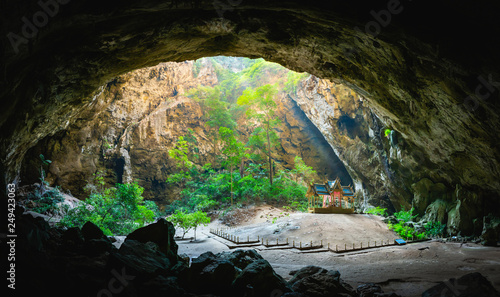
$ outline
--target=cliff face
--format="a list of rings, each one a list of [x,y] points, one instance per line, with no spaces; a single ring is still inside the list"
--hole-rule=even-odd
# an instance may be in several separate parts
[[[485,209],[495,209],[495,199],[486,199],[491,194],[487,188],[481,189],[467,186],[453,174],[451,165],[432,162],[432,151],[419,150],[415,142],[417,138],[403,134],[394,120],[385,115],[378,105],[343,85],[310,76],[299,84],[295,91],[280,92],[278,98],[278,113],[282,123],[279,128],[280,144],[275,160],[279,166],[294,168],[294,156],[301,156],[307,164],[319,172],[316,180],[331,179],[339,176],[345,184],[354,184],[362,202],[387,207],[392,210],[414,206],[417,213],[430,219],[437,219],[448,224],[450,232],[455,233],[461,230],[468,234],[480,232]],[[199,85],[213,86],[218,84],[217,73],[210,62],[197,63],[189,61],[181,63],[165,63],[131,72],[116,78],[101,89],[84,111],[79,114],[66,129],[42,140],[30,150],[23,162],[21,178],[23,183],[37,182],[38,155],[43,154],[53,162],[49,170],[48,180],[81,198],[86,197],[83,188],[97,171],[105,172],[107,184],[135,180],[146,189],[144,197],[164,203],[178,197],[178,191],[165,183],[167,175],[175,171],[175,164],[167,155],[179,136],[187,135],[190,128],[198,139],[199,163],[211,162],[212,149],[200,103],[186,96],[187,91]],[[241,63],[229,64],[224,60],[222,66],[237,72],[246,67]],[[239,124],[239,133],[248,136],[251,131],[243,119]],[[456,147],[462,145],[457,137],[450,145]],[[383,134],[387,128],[393,131],[390,139]]]
[[[468,176],[457,179],[452,171],[450,161],[444,164],[431,162],[437,151],[421,150],[413,142],[417,139],[403,134],[396,130],[393,122],[370,101],[358,95],[345,86],[331,83],[312,76],[304,81],[293,99],[311,121],[319,130],[345,166],[355,183],[357,191],[362,191],[363,202],[386,207],[392,210],[415,208],[415,212],[427,220],[436,220],[447,224],[449,234],[481,234],[483,227],[483,218],[487,213],[498,209],[498,200],[487,198],[495,195],[486,188],[466,187],[462,178],[473,178]],[[454,148],[463,146],[458,135],[447,143]],[[469,164],[462,170],[470,170],[482,164]],[[391,128],[392,134],[387,138],[384,131]],[[434,121],[428,124],[433,125]]]
[[[120,76],[108,84],[96,98],[88,112],[80,115],[73,125],[54,136],[46,138],[29,151],[22,168],[22,183],[36,182],[38,155],[43,154],[52,161],[47,178],[49,182],[60,186],[81,198],[86,197],[83,188],[96,172],[105,172],[106,182],[111,185],[117,182],[137,181],[145,188],[144,197],[161,202],[168,202],[177,197],[177,190],[165,182],[169,173],[175,172],[175,162],[169,158],[168,151],[174,147],[178,138],[189,134],[189,128],[198,141],[197,147],[200,158],[194,161],[200,165],[211,161],[213,150],[205,123],[206,119],[199,102],[185,96],[187,91],[198,86],[215,86],[218,82],[212,63],[206,60],[197,66],[191,61],[180,63],[163,63],[157,66],[142,69]],[[279,93],[278,114],[282,122],[278,129],[280,136],[280,142],[275,159],[278,167],[294,168],[294,156],[301,156],[308,165],[314,167],[318,172],[316,179],[334,178],[338,176],[347,184],[353,183],[344,166],[320,131],[308,118],[288,93]],[[251,132],[244,119],[240,119],[238,131],[246,138]],[[245,66],[237,67],[237,63],[229,69],[239,71]],[[282,72],[288,72],[283,67]]]

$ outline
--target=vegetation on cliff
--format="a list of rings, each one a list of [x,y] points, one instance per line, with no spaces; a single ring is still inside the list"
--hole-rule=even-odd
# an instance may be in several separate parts
[[[88,198],[84,201],[79,202],[76,207],[69,210],[67,212],[60,222],[61,225],[68,228],[75,227],[81,228],[88,220],[99,227],[103,231],[105,235],[125,235],[136,229],[154,221],[159,215],[159,210],[155,203],[151,201],[144,201],[142,195],[144,189],[136,183],[130,183],[128,184],[117,184],[112,188],[104,188],[92,185],[89,186],[92,190]],[[99,184],[99,175],[96,180]]]
[[[290,205],[297,209],[305,209],[306,199],[306,184],[311,181],[315,171],[310,167],[306,166],[300,157],[295,158],[295,169],[278,169],[274,161],[274,157],[279,137],[279,127],[280,121],[276,114],[278,96],[279,92],[294,92],[298,83],[309,75],[295,73],[273,63],[266,62],[262,59],[256,60],[242,59],[240,72],[221,66],[227,62],[225,56],[203,60],[213,66],[220,83],[213,87],[200,86],[188,92],[188,96],[197,100],[203,107],[205,123],[211,145],[211,163],[197,164],[197,140],[193,133],[179,137],[176,146],[169,151],[169,156],[177,162],[177,172],[170,174],[166,183],[175,184],[181,188],[180,197],[169,206],[169,213],[179,209],[187,211],[208,210],[225,206],[231,206],[235,203],[270,202]],[[237,128],[237,123],[245,121],[250,130],[248,135],[243,135]],[[194,61],[194,75],[198,75],[202,61]]]

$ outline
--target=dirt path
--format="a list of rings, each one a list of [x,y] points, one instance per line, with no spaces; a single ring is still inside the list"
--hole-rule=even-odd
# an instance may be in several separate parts
[[[315,265],[340,271],[342,278],[354,287],[360,284],[370,282],[378,283],[387,292],[392,291],[403,296],[420,296],[422,292],[438,282],[454,277],[458,277],[471,272],[479,272],[488,278],[499,291],[500,289],[500,248],[483,247],[475,244],[445,243],[433,241],[399,246],[385,247],[344,254],[328,252],[303,254],[294,249],[270,250],[261,245],[254,247],[274,268],[284,279],[290,279],[289,272],[307,265]],[[237,227],[229,231],[241,238],[263,236],[272,240],[284,240],[288,237],[289,241],[297,239],[304,242],[311,241],[318,242],[322,239],[332,245],[350,244],[368,240],[372,242],[386,238],[392,240],[397,236],[385,226],[379,217],[362,215],[326,215],[295,213],[279,218],[273,225],[272,217],[284,212],[278,209],[263,208],[253,212],[253,217],[248,217]],[[209,233],[210,228],[223,227],[218,220],[205,227],[199,228],[197,235],[199,242],[179,241],[179,254],[184,253],[194,258],[207,251],[216,253],[229,250],[228,246],[224,244],[225,241]]]

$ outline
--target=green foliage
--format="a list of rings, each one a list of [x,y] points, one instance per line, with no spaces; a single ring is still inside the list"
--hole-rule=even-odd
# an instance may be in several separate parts
[[[57,204],[65,200],[64,199],[58,187],[53,188],[49,188],[49,183],[45,179],[45,173],[44,166],[48,166],[52,163],[51,160],[46,159],[43,154],[40,154],[39,157],[41,161],[41,164],[39,172],[40,174],[40,184],[36,186],[35,190],[27,195],[27,200],[30,201],[29,205],[31,205],[33,211],[38,213],[45,214],[54,214],[60,211],[60,210]]]
[[[188,153],[189,155],[189,150],[188,141],[184,139],[185,138],[181,135],[177,141],[175,148],[169,150],[169,156],[177,161],[177,168],[184,169],[190,169],[194,166],[193,162],[189,160]]]
[[[402,209],[401,211],[394,213],[394,215],[398,221],[407,222],[412,221],[415,217],[416,219],[417,215],[412,215],[414,208],[412,207],[409,211],[405,211]]]
[[[170,216],[165,219],[169,221],[177,228],[181,228],[183,233],[182,238],[184,238],[186,233],[193,228],[190,218],[187,213],[181,210],[176,210],[176,212]]]
[[[394,231],[400,235],[401,237],[402,238],[406,240],[411,239],[416,235],[415,229],[409,226],[404,226],[403,223],[399,222],[400,223],[392,224],[388,224],[388,228]]]
[[[280,121],[276,114],[277,106],[275,99],[278,92],[277,85],[266,84],[266,85],[253,89],[247,88],[238,99],[237,103],[248,107],[246,114],[256,125],[249,142],[250,145],[263,152],[267,157],[269,172],[269,181],[272,186],[273,181],[272,158],[272,152],[275,148],[277,146],[279,138],[275,128],[280,124]]]
[[[58,187],[50,188],[44,187],[44,190],[41,190],[41,185],[35,191],[28,194],[27,199],[32,202],[34,206],[32,209],[35,212],[43,214],[47,214],[51,212],[53,214],[59,211],[58,203],[65,201]]]
[[[175,147],[168,151],[169,155],[172,159],[176,160],[176,166],[179,171],[168,176],[166,182],[169,183],[174,183],[183,188],[186,182],[192,178],[192,171],[196,169],[194,163],[189,159],[190,148],[188,140],[187,141],[182,135],[178,140]]]
[[[404,211],[403,208],[401,211],[394,213],[395,216],[399,223],[393,224],[388,224],[388,228],[395,231],[397,233],[404,239],[408,240],[409,239],[418,239],[418,240],[426,238],[428,232],[419,233],[412,227],[411,227],[406,224],[418,216],[416,215],[412,215],[414,208],[412,208],[408,211]]]
[[[201,211],[197,211],[192,213],[188,213],[181,210],[177,210],[176,212],[167,218],[167,220],[173,223],[176,228],[180,228],[182,231],[182,238],[184,238],[187,233],[194,228],[195,232],[194,240],[196,240],[196,230],[198,226],[202,225],[206,225],[210,223],[210,219],[207,214]]]
[[[426,231],[425,232],[426,235],[430,237],[442,236],[444,232],[446,225],[436,221],[437,222],[428,222],[424,227]]]
[[[295,168],[291,171],[296,177],[296,182],[299,182],[299,180],[302,180],[303,184],[307,185],[315,181],[313,177],[316,173],[316,171],[311,167],[306,165],[302,159],[301,157],[297,156],[294,158]]]
[[[109,143],[107,139],[104,139],[103,143],[103,147],[106,149],[112,149],[113,147],[113,145]]]
[[[308,77],[310,75],[307,73],[298,73],[293,71],[289,71],[287,74],[287,79],[285,83],[284,91],[290,93],[295,93],[297,89],[297,87],[300,81]]]
[[[365,213],[370,214],[372,214],[382,216],[387,216],[387,209],[379,206],[372,208],[365,210]]]
[[[104,191],[106,183],[104,179],[105,173],[104,171],[96,171],[98,172],[94,173],[92,179],[87,184],[84,188],[85,191],[92,193],[101,193]]]
[[[310,181],[315,172],[299,158],[295,160],[295,169],[275,173],[272,155],[280,143],[278,134],[280,122],[276,113],[277,107],[275,100],[279,92],[295,92],[296,87],[308,74],[292,72],[277,64],[267,62],[262,59],[253,60],[245,59],[238,61],[243,67],[242,71],[234,72],[226,66],[235,61],[231,57],[213,57],[195,61],[193,67],[193,74],[197,76],[204,63],[211,63],[219,81],[216,87],[199,86],[189,91],[186,95],[198,101],[202,107],[205,125],[211,144],[211,165],[200,168],[202,164],[196,163],[195,139],[189,141],[187,135],[180,139],[174,149],[169,152],[170,157],[176,160],[178,171],[168,176],[167,182],[177,184],[181,189],[180,197],[165,210],[170,213],[180,210],[185,212],[204,211],[250,201],[278,202],[300,210],[307,210],[306,187],[298,184]],[[253,129],[249,138],[244,140],[236,131],[236,123],[246,116]]]
[[[49,165],[53,162],[52,161],[45,158],[43,154],[40,154],[39,156],[41,160],[43,165]]]
[[[200,71],[203,64],[203,60],[201,59],[199,59],[193,62],[193,77],[197,77],[198,76]]]
[[[68,211],[65,217],[60,221],[60,225],[66,227],[81,227],[88,221],[92,222],[102,229],[106,235],[125,235],[146,224],[153,221],[159,214],[158,207],[151,201],[144,202],[142,195],[144,189],[136,183],[128,184],[116,184],[116,188],[108,188],[101,192],[93,192],[85,201],[81,201],[76,207]]]
[[[197,211],[188,215],[190,215],[191,216],[191,220],[194,227],[194,240],[196,240],[196,230],[198,226],[203,225],[205,226],[210,223],[210,219],[207,215],[207,214],[201,211]]]
[[[233,183],[233,193],[234,203],[242,203],[250,201],[256,202],[277,203],[283,205],[288,205],[294,209],[302,211],[307,210],[307,200],[305,196],[307,189],[304,185],[298,183],[289,177],[290,173],[288,170],[282,171],[277,175],[274,183],[271,186],[264,170],[260,169],[260,166],[257,165],[247,168],[248,175],[241,177],[239,172],[229,172],[224,170],[217,172],[212,170],[204,172],[198,172],[186,185],[185,189],[181,192],[181,196],[179,200],[173,202],[167,212],[171,213],[179,209],[189,212],[199,210],[208,211],[212,209],[217,209],[227,207],[231,205],[231,178]]]

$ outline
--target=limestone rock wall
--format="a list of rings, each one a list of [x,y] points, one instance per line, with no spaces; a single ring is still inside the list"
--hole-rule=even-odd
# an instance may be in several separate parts
[[[198,141],[197,147],[200,158],[194,161],[199,165],[212,161],[212,147],[205,125],[202,108],[199,102],[185,96],[186,91],[199,85],[215,86],[218,82],[212,63],[204,62],[198,71],[193,70],[193,61],[179,63],[163,63],[156,66],[142,69],[120,76],[108,83],[89,111],[81,114],[74,124],[64,131],[43,140],[28,152],[23,164],[21,178],[23,183],[37,182],[38,155],[42,154],[52,161],[47,179],[51,184],[58,185],[80,198],[84,198],[87,194],[82,190],[86,183],[92,181],[94,173],[105,172],[105,179],[108,184],[136,181],[145,188],[144,197],[164,203],[178,198],[178,189],[166,183],[168,174],[175,172],[175,163],[169,158],[168,151],[174,147],[179,136],[187,135],[190,128]],[[333,179],[338,176],[347,184],[353,183],[351,177],[321,132],[309,119],[288,93],[280,93],[278,103],[278,115],[283,122],[278,129],[280,134],[280,145],[275,158],[278,169],[282,167],[293,169],[295,156],[301,156],[307,164],[319,172],[315,180]],[[239,131],[245,138],[251,133],[246,121],[242,118],[239,122]]]

